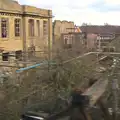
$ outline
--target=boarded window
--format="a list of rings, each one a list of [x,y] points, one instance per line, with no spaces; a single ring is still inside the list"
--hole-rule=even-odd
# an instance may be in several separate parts
[[[1,34],[2,38],[7,38],[8,36],[8,19],[6,18],[2,18],[1,21]]]
[[[37,25],[36,23],[37,27],[37,36],[40,36],[40,22],[41,21],[37,20]]]
[[[20,19],[16,19],[14,20],[15,32],[15,37],[19,37],[20,35],[20,28],[21,20]]]
[[[110,52],[115,52],[115,48],[110,48]]]
[[[49,35],[48,34],[48,22],[47,21],[43,21],[43,36]]]
[[[20,50],[18,51],[15,52],[16,57],[15,55],[16,59],[21,60],[22,60],[22,51]]]
[[[108,52],[110,50],[107,48],[103,48],[103,52]]]
[[[34,20],[33,19],[29,19],[29,36],[32,37],[34,36]]]
[[[2,60],[4,61],[8,61],[9,59],[9,53],[8,52],[6,53],[2,53]]]

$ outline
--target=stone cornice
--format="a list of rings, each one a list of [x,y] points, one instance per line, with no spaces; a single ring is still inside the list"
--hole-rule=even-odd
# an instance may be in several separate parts
[[[4,12],[0,11],[0,15],[11,16],[22,16],[22,14],[18,13],[8,12]]]
[[[48,18],[52,18],[54,16],[49,16],[37,14],[33,13],[35,14],[31,13],[23,13],[22,15],[25,17],[35,17]]]
[[[35,17],[48,18],[52,18],[54,16],[49,16],[36,14],[34,13],[35,14],[31,13],[22,13],[18,12],[20,13],[16,12],[6,11],[1,11],[0,9],[0,14],[2,15],[15,16],[28,17]]]
[[[39,8],[32,6],[24,5],[20,5],[19,3],[12,0],[0,0],[0,13],[4,14],[2,15],[7,15],[5,14],[10,15],[16,15],[14,16],[18,15],[16,16],[20,15],[24,17],[24,16],[37,17],[48,18],[52,18],[52,10],[45,9]]]

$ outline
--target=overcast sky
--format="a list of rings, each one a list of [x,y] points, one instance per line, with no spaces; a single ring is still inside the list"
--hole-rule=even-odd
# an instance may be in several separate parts
[[[76,25],[80,25],[84,22],[94,24],[102,24],[106,23],[114,25],[120,25],[120,0],[18,0],[20,4],[24,4],[31,5],[42,8],[52,9],[54,17],[54,19],[64,20],[73,21],[74,21]]]

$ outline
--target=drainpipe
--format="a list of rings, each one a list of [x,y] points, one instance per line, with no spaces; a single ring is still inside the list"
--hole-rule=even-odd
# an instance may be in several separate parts
[[[23,15],[23,51],[26,52],[26,26],[25,21],[25,17]]]
[[[48,22],[48,60],[49,62],[51,59],[51,35],[50,37],[51,33],[51,16],[50,18],[51,14],[50,12],[52,11],[48,10],[48,17],[49,15]],[[50,65],[48,61],[48,63],[48,73],[50,69]]]
[[[50,22],[50,17],[48,19],[48,60],[52,59],[51,58],[51,51],[50,53],[51,49],[51,35],[50,37],[51,31],[50,32],[51,29],[51,25],[50,27],[51,23],[50,25],[51,20]],[[50,15],[50,10],[48,10],[48,15],[49,17]]]
[[[22,28],[23,34],[22,32],[23,40],[23,61],[27,62],[26,61],[26,50],[27,52],[26,45],[26,24],[24,10],[25,12],[24,8],[25,9],[23,5],[23,10],[22,23]],[[23,65],[26,67],[26,64]]]

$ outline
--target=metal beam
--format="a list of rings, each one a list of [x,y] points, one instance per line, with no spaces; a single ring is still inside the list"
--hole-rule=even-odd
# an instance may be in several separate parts
[[[91,52],[91,54],[99,54],[112,55],[120,55],[120,52]]]

